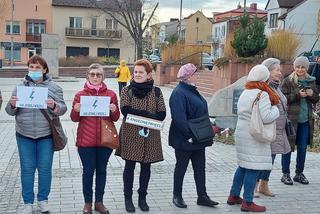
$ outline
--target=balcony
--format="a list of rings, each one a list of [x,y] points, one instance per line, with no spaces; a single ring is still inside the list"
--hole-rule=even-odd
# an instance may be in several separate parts
[[[120,30],[112,30],[100,29],[80,28],[71,28],[67,27],[65,30],[65,35],[68,37],[79,38],[98,39],[106,39],[121,40],[122,36],[122,31]]]
[[[26,33],[26,42],[39,43],[41,43],[41,34],[34,34]]]

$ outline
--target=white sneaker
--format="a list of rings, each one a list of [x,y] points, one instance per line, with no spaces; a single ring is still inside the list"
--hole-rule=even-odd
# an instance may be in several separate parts
[[[23,213],[21,214],[32,214],[33,212],[33,205],[31,204],[25,204],[24,206]]]
[[[46,200],[44,201],[42,201],[38,202],[38,208],[42,213],[46,213],[49,212],[49,208],[48,201]]]

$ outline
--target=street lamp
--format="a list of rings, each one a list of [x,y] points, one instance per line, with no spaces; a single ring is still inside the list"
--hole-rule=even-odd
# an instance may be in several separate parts
[[[11,68],[13,68],[13,46],[14,48],[13,41],[13,17],[14,7],[13,0],[11,0],[11,22],[10,29],[11,33],[10,31],[11,35],[11,56],[10,63],[11,61],[10,65],[11,63]]]
[[[179,40],[181,40],[181,33],[182,27],[181,29],[182,25],[181,27],[182,12],[182,1],[184,0],[181,0],[180,3],[180,13],[179,28]]]

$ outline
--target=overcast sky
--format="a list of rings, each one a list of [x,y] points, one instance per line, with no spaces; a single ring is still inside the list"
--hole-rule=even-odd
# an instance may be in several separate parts
[[[185,17],[192,13],[197,12],[195,11],[200,10],[208,17],[212,17],[212,12],[222,12],[236,8],[239,2],[243,6],[244,0],[183,0],[183,17]],[[159,7],[156,15],[159,22],[164,22],[169,21],[170,18],[179,18],[180,10],[180,0],[159,0]],[[264,9],[268,0],[247,0],[247,7],[252,3],[258,3],[258,9]]]

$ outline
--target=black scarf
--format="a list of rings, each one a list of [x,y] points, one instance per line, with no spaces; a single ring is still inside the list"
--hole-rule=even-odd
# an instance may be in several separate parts
[[[269,82],[270,87],[274,89],[278,89],[278,88],[280,85],[280,81],[273,81],[273,80]]]
[[[138,83],[133,80],[130,83],[129,88],[131,88],[134,96],[140,99],[144,98],[152,89],[154,84],[154,82],[153,80],[149,80],[145,82],[141,83]]]

